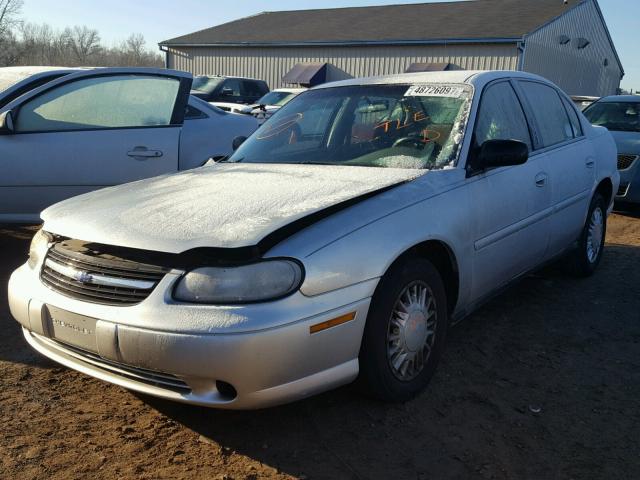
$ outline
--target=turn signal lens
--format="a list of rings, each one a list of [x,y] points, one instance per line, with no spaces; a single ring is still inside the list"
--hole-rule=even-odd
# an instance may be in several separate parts
[[[354,320],[357,312],[352,312],[347,314],[346,314],[324,322],[310,326],[310,333],[313,334],[344,323]]]

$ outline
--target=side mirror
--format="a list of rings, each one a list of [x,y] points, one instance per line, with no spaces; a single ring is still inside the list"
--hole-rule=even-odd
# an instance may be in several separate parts
[[[523,142],[515,140],[487,140],[481,145],[476,164],[478,169],[484,169],[524,164],[528,160],[529,153],[527,145]]]
[[[0,135],[10,135],[14,133],[14,128],[13,115],[11,110],[7,110],[7,111],[0,113]]]
[[[232,147],[233,151],[236,151],[244,142],[247,138],[246,136],[238,136],[234,138],[232,142]]]

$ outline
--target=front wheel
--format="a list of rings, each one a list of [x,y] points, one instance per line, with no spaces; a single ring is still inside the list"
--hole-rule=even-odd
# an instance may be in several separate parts
[[[445,289],[440,274],[430,261],[421,258],[407,257],[391,267],[381,280],[373,297],[364,333],[359,359],[360,363],[360,383],[367,393],[386,401],[405,401],[424,389],[433,375],[443,350],[448,323]]]
[[[570,254],[570,264],[572,272],[578,276],[586,277],[592,275],[600,262],[604,248],[606,229],[607,216],[606,211],[607,206],[604,198],[600,194],[596,193],[592,199],[585,224],[578,242],[577,248]]]

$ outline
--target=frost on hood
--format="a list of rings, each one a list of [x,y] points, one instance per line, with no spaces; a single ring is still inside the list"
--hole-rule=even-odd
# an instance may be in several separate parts
[[[424,175],[424,170],[346,166],[267,164],[240,164],[221,164],[96,191],[55,205],[44,212],[45,228],[55,233],[84,240],[140,248],[176,252],[203,246],[228,248],[254,245],[271,232],[299,218],[348,199]]]

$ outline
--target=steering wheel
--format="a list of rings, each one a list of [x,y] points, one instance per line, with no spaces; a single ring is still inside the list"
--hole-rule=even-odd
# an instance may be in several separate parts
[[[419,149],[423,149],[426,144],[421,137],[416,137],[409,136],[403,137],[398,139],[393,142],[392,147],[398,147],[407,144],[411,146],[417,147]]]

